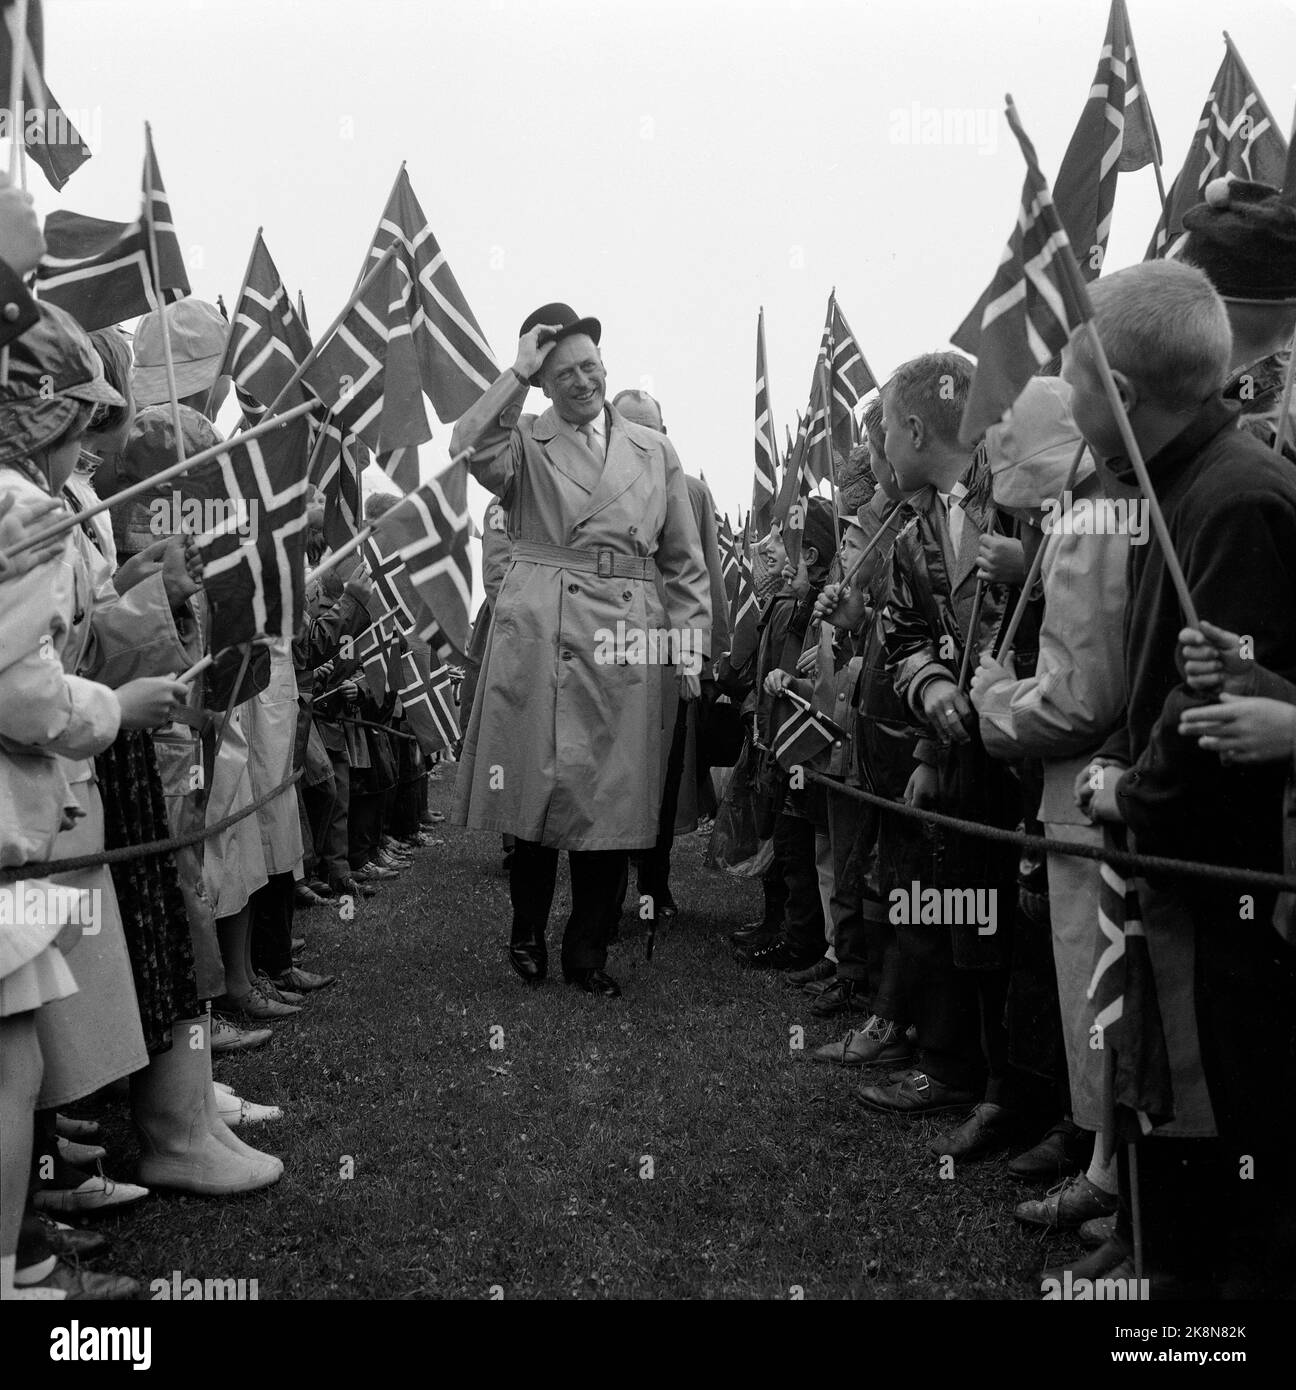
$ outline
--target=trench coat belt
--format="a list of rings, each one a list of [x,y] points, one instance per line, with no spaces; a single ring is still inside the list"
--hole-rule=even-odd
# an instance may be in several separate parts
[[[581,573],[595,574],[600,577],[652,581],[655,576],[655,564],[651,558],[628,555],[606,547],[589,548],[567,547],[538,542],[513,540],[511,550],[511,560],[525,561]]]

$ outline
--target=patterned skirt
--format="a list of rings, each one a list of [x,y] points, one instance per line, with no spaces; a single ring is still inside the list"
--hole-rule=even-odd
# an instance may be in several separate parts
[[[111,864],[110,869],[118,901],[135,982],[146,1047],[151,1054],[169,1049],[174,1021],[200,1013],[188,919],[173,852]],[[105,817],[105,849],[110,849],[170,838],[171,830],[150,732],[125,730],[95,762]]]

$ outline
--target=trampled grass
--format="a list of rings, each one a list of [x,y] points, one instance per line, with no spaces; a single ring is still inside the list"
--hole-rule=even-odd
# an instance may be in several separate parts
[[[702,840],[688,836],[677,844],[673,885],[681,921],[644,963],[642,924],[626,918],[608,969],[625,988],[623,1000],[592,999],[554,980],[529,990],[505,963],[509,901],[496,836],[440,827],[446,845],[420,851],[413,867],[345,922],[325,908],[298,917],[297,933],[308,937],[307,967],[341,976],[263,1050],[217,1060],[217,1076],[247,1098],[284,1107],[283,1120],[241,1132],[245,1140],[283,1156],[286,1176],[270,1191],[224,1202],[160,1194],[106,1222],[117,1238],[108,1267],[140,1277],[257,1278],[260,1298],[776,1298],[996,1299],[1038,1297],[1042,1261],[1060,1247],[1016,1226],[1011,1206],[1030,1194],[1005,1173],[1002,1158],[962,1167],[948,1180],[926,1148],[942,1121],[905,1122],[870,1113],[851,1098],[861,1074],[811,1063],[808,1049],[842,1031],[811,1017],[808,997],[769,974],[740,970],[732,961],[726,932],[758,912],[759,886],[704,870]],[[80,1107],[105,1119],[111,1175],[130,1176],[135,1146],[121,1106]],[[552,947],[567,912],[564,868],[551,926]],[[433,804],[447,800],[452,767],[434,789]],[[804,1027],[805,1051],[792,1050],[793,1026]]]

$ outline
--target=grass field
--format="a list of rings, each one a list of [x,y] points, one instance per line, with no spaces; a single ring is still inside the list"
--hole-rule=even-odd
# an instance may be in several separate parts
[[[1025,1233],[1010,1216],[1024,1192],[996,1158],[942,1179],[926,1145],[942,1121],[902,1122],[868,1112],[851,1098],[860,1074],[810,1063],[808,1049],[842,1031],[809,1015],[808,997],[773,976],[734,966],[725,933],[756,913],[760,887],[703,869],[703,842],[693,835],[678,843],[673,880],[681,921],[645,964],[640,923],[625,923],[608,968],[626,990],[623,1000],[592,999],[556,981],[528,990],[505,963],[508,910],[496,836],[442,827],[446,845],[420,851],[413,867],[344,923],[329,909],[300,916],[310,967],[341,976],[261,1051],[217,1060],[217,1076],[247,1098],[284,1107],[284,1119],[241,1134],[285,1159],[285,1178],[270,1191],[224,1202],[159,1194],[109,1222],[117,1242],[108,1267],[140,1277],[256,1278],[263,1298],[791,1298],[1010,1299],[1038,1297],[1041,1264],[1060,1242]],[[110,1174],[129,1177],[136,1153],[120,1106],[81,1107],[106,1120]],[[559,930],[566,913],[565,867],[553,916]],[[452,768],[434,788],[433,805],[447,800]],[[794,1026],[804,1027],[806,1051],[792,1050]]]

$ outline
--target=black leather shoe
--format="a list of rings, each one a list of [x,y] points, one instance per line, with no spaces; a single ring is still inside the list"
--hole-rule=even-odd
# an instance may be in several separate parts
[[[297,883],[294,889],[295,907],[303,909],[309,909],[324,905],[326,900],[315,892],[304,883]]]
[[[104,1251],[111,1243],[109,1237],[100,1231],[72,1227],[55,1221],[41,1213],[37,1213],[36,1218],[40,1224],[46,1241],[54,1254],[73,1260],[88,1259]]]
[[[334,895],[333,891],[325,881],[319,878],[311,878],[306,882],[306,886],[319,897],[326,900],[331,899]]]
[[[525,980],[530,983],[537,983],[547,978],[547,950],[543,943],[522,942],[509,944],[508,957],[514,970]]]
[[[357,883],[352,877],[335,880],[330,886],[336,896],[349,896],[353,899],[374,897],[377,890],[366,884]]]
[[[730,941],[737,947],[754,947],[767,944],[778,939],[781,933],[781,926],[772,926],[762,922],[747,923],[741,928],[730,933]]]
[[[1019,1126],[1019,1118],[1012,1112],[997,1104],[983,1101],[977,1104],[966,1121],[955,1130],[938,1135],[929,1145],[929,1152],[939,1157],[949,1156],[963,1162],[975,1161],[1007,1148]]]
[[[622,992],[618,984],[601,969],[583,969],[564,971],[564,978],[568,984],[576,985],[586,993],[595,994],[605,997],[620,997]]]
[[[736,952],[736,957],[742,965],[756,969],[803,970],[820,957],[817,948],[810,952],[794,947],[781,937],[768,945]]]
[[[1065,1118],[1055,1124],[1037,1144],[1012,1159],[1007,1166],[1010,1174],[1025,1181],[1053,1184],[1064,1178],[1083,1172],[1092,1156],[1093,1137]]]

